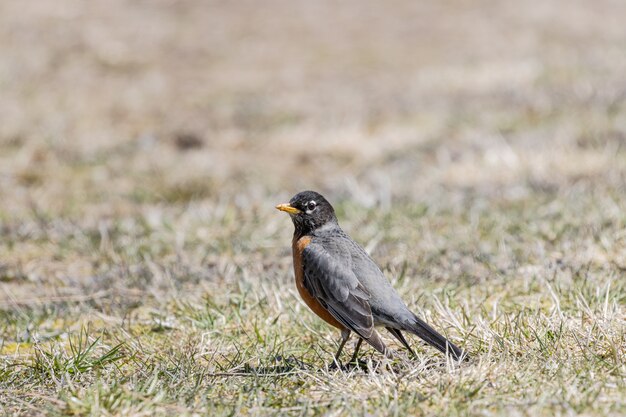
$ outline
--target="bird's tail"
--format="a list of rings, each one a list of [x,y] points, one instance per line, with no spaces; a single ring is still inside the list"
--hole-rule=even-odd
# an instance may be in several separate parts
[[[412,323],[407,324],[405,330],[416,335],[432,346],[444,353],[449,355],[454,359],[458,361],[463,359],[467,359],[467,352],[461,349],[448,340],[429,325],[414,314],[412,314],[413,318]]]

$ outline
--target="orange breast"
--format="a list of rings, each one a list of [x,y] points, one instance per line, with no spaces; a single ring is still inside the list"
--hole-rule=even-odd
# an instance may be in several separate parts
[[[309,292],[304,286],[304,268],[302,260],[302,253],[311,241],[311,236],[304,236],[297,240],[295,238],[292,245],[296,286],[301,297],[310,309],[317,315],[329,324],[342,330],[346,328],[334,318]]]

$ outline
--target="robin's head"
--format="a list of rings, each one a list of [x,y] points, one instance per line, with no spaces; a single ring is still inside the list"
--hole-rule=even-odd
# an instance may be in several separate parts
[[[306,234],[329,223],[337,224],[337,219],[333,207],[323,196],[316,192],[312,191],[304,191],[297,194],[286,204],[280,204],[276,206],[277,209],[288,213],[293,221],[296,230],[296,234]]]

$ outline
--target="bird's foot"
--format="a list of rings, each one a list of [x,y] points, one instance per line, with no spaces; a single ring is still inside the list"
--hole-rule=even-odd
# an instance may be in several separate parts
[[[349,369],[369,370],[367,361],[358,359],[352,359],[348,364]]]
[[[342,370],[344,369],[344,365],[339,362],[340,361],[334,360],[327,366],[328,370]]]
[[[329,364],[327,368],[331,371],[340,370],[346,372],[351,371],[356,369],[363,370],[367,371],[369,369],[367,361],[356,359],[358,360],[352,360],[345,364],[335,361]]]

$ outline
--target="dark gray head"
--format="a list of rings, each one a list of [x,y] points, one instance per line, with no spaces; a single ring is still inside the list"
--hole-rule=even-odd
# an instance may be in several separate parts
[[[279,204],[276,208],[289,214],[294,224],[296,235],[301,236],[305,235],[329,223],[337,224],[337,219],[333,208],[329,202],[319,193],[312,191],[303,191],[293,196],[288,204]]]

